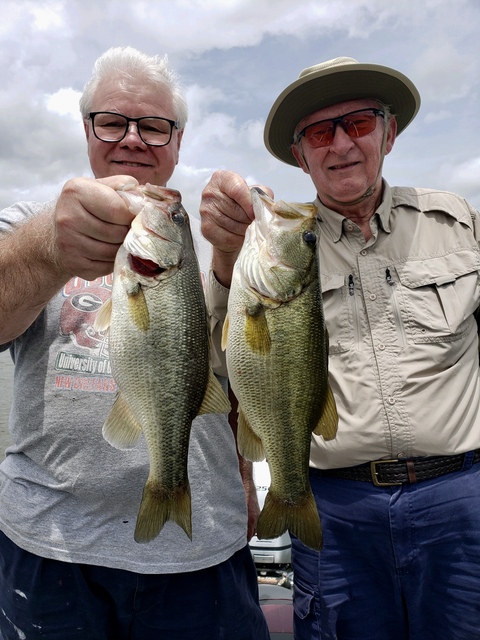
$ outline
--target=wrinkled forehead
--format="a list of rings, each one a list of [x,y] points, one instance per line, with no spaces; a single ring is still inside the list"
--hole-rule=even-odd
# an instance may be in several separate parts
[[[337,103],[333,105],[314,111],[302,119],[297,125],[295,129],[295,133],[299,132],[305,127],[312,123],[327,119],[338,117],[356,110],[371,107],[378,108],[382,108],[383,106],[377,99],[357,99],[344,102]]]

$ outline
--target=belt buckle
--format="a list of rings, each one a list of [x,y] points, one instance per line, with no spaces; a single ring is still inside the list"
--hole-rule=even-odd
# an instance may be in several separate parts
[[[388,463],[395,463],[400,461],[397,459],[388,459],[390,460],[385,460],[371,461],[370,466],[371,474],[374,485],[379,486],[393,486],[402,485],[402,482],[379,482],[378,477],[377,465]]]

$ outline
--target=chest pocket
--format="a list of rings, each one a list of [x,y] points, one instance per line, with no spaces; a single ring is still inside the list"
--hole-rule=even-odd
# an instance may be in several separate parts
[[[322,274],[321,279],[322,293],[324,312],[329,334],[329,354],[332,355],[348,351],[354,347],[357,339],[356,334],[358,330],[358,312],[356,306],[357,304],[356,295],[349,295],[348,278],[341,274],[332,274],[326,275]]]
[[[478,304],[480,289],[480,258],[474,251],[463,250],[456,253],[397,265],[396,270],[399,284],[398,293],[400,300],[400,313],[408,336],[415,343],[422,343],[458,339],[468,329],[472,320],[472,315]]]

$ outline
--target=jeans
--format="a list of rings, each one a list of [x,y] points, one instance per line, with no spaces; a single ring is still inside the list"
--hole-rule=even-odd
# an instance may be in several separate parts
[[[177,640],[268,640],[269,636],[265,620],[258,603],[258,589],[256,573],[248,545],[221,564],[203,570],[179,574],[148,575],[90,565],[78,565],[41,558],[22,550],[0,532],[0,638],[4,640]]]
[[[376,487],[371,483],[316,476],[312,471],[311,482],[324,532],[324,548],[319,552],[308,549],[297,539],[292,539],[292,560],[294,576],[295,640],[472,640],[480,637],[480,463],[466,470],[414,484],[388,487]]]

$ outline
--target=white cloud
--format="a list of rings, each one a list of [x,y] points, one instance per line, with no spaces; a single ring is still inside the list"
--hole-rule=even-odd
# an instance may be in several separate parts
[[[53,2],[49,3],[42,3],[41,5],[30,3],[30,9],[31,13],[34,18],[34,27],[40,31],[46,31],[64,27],[64,2]]]
[[[448,161],[440,167],[440,174],[443,180],[448,180],[450,186],[450,190],[462,195],[468,199],[476,202],[480,202],[480,156],[477,155],[467,159],[463,162],[456,165]]]
[[[168,52],[171,66],[180,73],[187,90],[190,113],[179,164],[170,185],[181,190],[192,211],[198,208],[201,190],[215,168],[233,169],[251,181],[270,185],[281,199],[307,200],[315,196],[309,178],[302,171],[277,162],[263,146],[263,127],[269,108],[279,93],[308,65],[341,55],[395,67],[414,80],[422,95],[422,106],[416,121],[401,135],[384,167],[391,183],[430,186],[462,191],[480,207],[476,132],[480,127],[480,79],[475,65],[480,58],[478,31],[480,4],[475,0],[456,0],[454,12],[450,0],[368,0],[106,0],[100,4],[81,0],[3,0],[0,27],[0,84],[2,143],[0,150],[0,206],[5,206],[19,196],[41,200],[56,192],[68,176],[89,174],[82,123],[78,111],[78,98],[97,56],[110,46],[130,45],[151,54]]]
[[[477,80],[478,75],[477,60],[473,60],[463,48],[461,42],[456,44],[442,38],[443,42],[434,42],[423,54],[415,66],[418,81],[425,85],[426,89],[424,93],[426,97],[438,103],[445,103],[467,97]]]
[[[424,118],[424,122],[428,124],[439,122],[448,118],[452,117],[452,112],[447,110],[440,110],[442,111],[432,112],[428,113]]]
[[[79,109],[79,100],[82,93],[71,88],[63,88],[52,94],[46,96],[46,105],[49,110],[63,116],[64,115],[68,115],[77,120],[81,121],[81,117]]]

